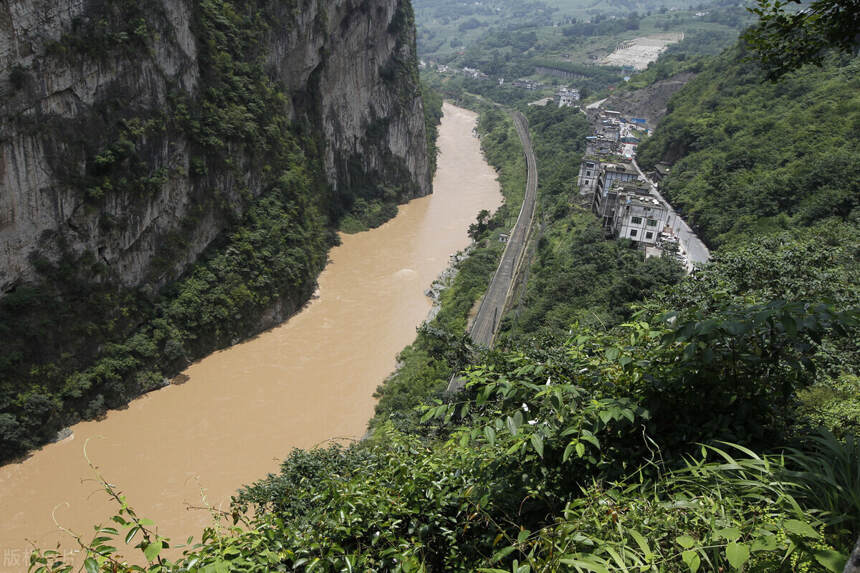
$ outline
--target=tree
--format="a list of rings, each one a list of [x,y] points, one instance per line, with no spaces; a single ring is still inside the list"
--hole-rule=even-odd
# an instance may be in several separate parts
[[[791,3],[800,4],[800,0],[758,0],[758,6],[749,9],[761,18],[758,25],[746,32],[745,37],[765,69],[769,79],[775,80],[787,73],[809,63],[820,65],[829,49],[834,49],[848,53],[856,53],[860,43],[860,0],[816,0],[806,8],[791,12],[784,9]]]
[[[484,233],[486,231],[490,228],[489,222],[490,222],[491,215],[489,211],[484,209],[479,212],[477,218],[477,222],[470,225],[468,231],[468,236],[474,241],[478,241]]]

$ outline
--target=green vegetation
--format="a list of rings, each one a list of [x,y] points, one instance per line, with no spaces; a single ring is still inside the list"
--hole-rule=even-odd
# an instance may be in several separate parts
[[[511,105],[533,101],[552,94],[558,85],[573,85],[585,97],[605,97],[609,91],[626,87],[624,78],[632,74],[632,69],[600,65],[600,61],[622,42],[639,37],[684,33],[684,41],[672,46],[648,72],[640,76],[638,88],[682,71],[698,71],[706,54],[715,54],[734,43],[741,28],[752,20],[751,14],[735,3],[719,0],[691,8],[682,2],[676,4],[641,2],[597,3],[559,2],[514,3],[502,0],[496,2],[476,4],[426,0],[418,4],[419,22],[419,51],[429,64],[422,74],[449,95],[465,92],[477,94],[496,102]],[[542,84],[533,89],[512,85],[517,79],[527,79]],[[487,77],[471,77],[460,72],[465,67],[479,71]]]
[[[534,259],[528,271],[527,284],[513,309],[502,322],[500,343],[516,347],[534,335],[544,342],[550,338],[566,339],[572,324],[612,327],[630,317],[629,303],[637,301],[665,286],[677,283],[684,274],[681,265],[669,258],[644,259],[643,252],[631,242],[607,240],[599,222],[589,211],[577,205],[578,191],[578,172],[586,135],[590,134],[590,128],[583,114],[575,108],[531,107],[528,113],[540,175],[538,231]]]
[[[372,190],[373,198],[366,198],[362,196],[354,198],[349,210],[340,220],[339,229],[343,232],[352,234],[377,227],[397,215],[397,205],[401,200],[400,190],[389,186],[378,185]],[[437,143],[438,135],[438,127],[441,121],[443,98],[438,92],[422,81],[421,86],[422,99],[424,103],[424,119],[426,138],[426,142],[431,174],[435,173],[438,151]]]
[[[555,31],[567,37],[594,38],[598,36],[612,36],[620,32],[639,29],[641,19],[651,18],[643,26],[649,33],[652,29],[663,31],[679,24],[699,24],[692,19],[695,12],[715,8],[719,9],[720,15],[709,14],[700,21],[738,28],[747,13],[729,1],[698,3],[696,10],[688,11],[695,3],[682,0],[640,1],[621,0],[597,3],[584,0],[533,0],[525,2],[510,0],[494,0],[487,2],[471,3],[454,0],[416,0],[414,3],[418,26],[418,46],[420,55],[445,62],[461,53],[470,49],[477,43],[488,39],[514,47],[519,46],[518,53],[524,52],[539,42],[542,48],[546,47],[545,38],[556,38]]]
[[[43,271],[65,289],[59,294],[22,287],[4,298],[0,307],[0,336],[4,341],[2,399],[3,412],[0,416],[0,451],[6,457],[19,454],[51,438],[64,425],[79,417],[92,418],[164,383],[164,378],[215,348],[221,348],[259,328],[259,317],[278,303],[285,315],[298,308],[313,290],[315,277],[325,263],[325,254],[330,242],[321,217],[309,201],[311,187],[295,183],[304,177],[302,164],[294,164],[277,185],[249,209],[241,224],[184,277],[153,299],[140,292],[93,287],[86,279],[86,272],[99,263],[78,259]],[[50,362],[35,365],[45,342],[68,348],[67,338],[79,336],[78,355],[64,352]],[[88,315],[90,308],[103,309],[98,314]],[[57,324],[70,325],[58,333]],[[102,343],[100,348],[93,348],[93,340]]]
[[[762,83],[761,69],[754,63],[745,60],[746,52],[740,47],[721,56],[671,100],[669,113],[651,138],[640,145],[639,156],[642,166],[652,166],[661,159],[674,165],[665,186],[665,195],[688,219],[704,241],[714,248],[754,233],[809,225],[826,218],[856,221],[860,183],[860,141],[858,137],[860,122],[860,58],[832,56],[823,68],[806,67],[775,83]]]
[[[437,164],[438,150],[437,142],[438,138],[438,127],[442,118],[442,111],[443,99],[442,95],[430,87],[423,80],[421,86],[424,108],[425,129],[427,138],[428,155],[430,160],[430,169],[431,173],[435,173]]]
[[[669,116],[642,151],[644,162],[675,161],[666,188],[715,246],[713,261],[685,279],[671,260],[644,260],[624,242],[603,242],[590,216],[576,206],[575,175],[587,126],[577,109],[531,108],[528,113],[541,172],[538,238],[520,310],[505,318],[507,347],[490,351],[471,348],[464,333],[468,313],[488,281],[502,248],[494,236],[512,224],[524,185],[524,166],[516,134],[507,116],[492,105],[483,109],[479,126],[486,157],[499,172],[507,204],[493,218],[482,212],[470,230],[476,245],[443,295],[439,314],[400,355],[402,366],[380,389],[380,402],[369,439],[348,447],[292,452],[277,473],[239,491],[229,515],[222,516],[174,562],[163,556],[168,543],[99,475],[106,492],[120,502],[115,526],[97,528],[95,539],[79,538],[88,571],[130,571],[113,546],[120,539],[142,551],[149,571],[477,571],[488,573],[651,571],[841,572],[860,525],[860,401],[858,397],[860,294],[858,290],[856,58],[833,59],[823,70],[801,70],[779,85],[761,85],[754,68],[737,49],[703,66],[700,76],[676,96]],[[36,552],[31,569],[69,570],[54,552]],[[442,395],[448,375],[463,368],[468,382],[463,393]]]
[[[629,243],[606,240],[594,216],[572,203],[578,191],[575,187],[580,155],[589,127],[583,115],[572,108],[538,107],[527,110],[540,170],[539,215],[536,226],[543,230],[537,244],[537,255],[528,272],[528,284],[515,309],[502,320],[500,345],[516,347],[529,343],[535,335],[545,343],[550,340],[564,341],[574,321],[612,327],[630,316],[629,302],[639,301],[662,286],[678,282],[684,271],[671,259],[644,259],[642,252]],[[480,216],[469,232],[476,244],[467,257],[457,265],[458,274],[441,296],[441,310],[434,320],[420,329],[416,340],[399,355],[400,368],[377,390],[378,404],[372,427],[390,419],[400,430],[415,430],[418,417],[413,408],[431,397],[440,395],[453,374],[481,354],[464,334],[470,312],[485,290],[504,248],[496,239],[500,230],[512,228],[523,196],[525,166],[518,137],[508,116],[493,107],[485,107],[480,115],[479,130],[487,160],[498,169],[507,204],[490,219]]]
[[[465,329],[476,303],[484,293],[501,257],[504,245],[497,240],[498,233],[514,225],[522,202],[525,184],[526,168],[520,142],[512,121],[508,115],[487,106],[480,115],[478,126],[484,152],[490,164],[496,168],[505,202],[489,219],[486,212],[478,214],[479,222],[472,226],[469,233],[475,241],[467,256],[456,265],[457,274],[441,293],[439,312],[433,320],[420,329],[415,341],[404,349],[397,358],[401,366],[378,388],[376,396],[379,400],[372,426],[391,418],[399,428],[416,428],[419,417],[413,408],[429,398],[444,391],[452,374],[465,365],[473,352]]]
[[[857,32],[860,27],[860,6],[855,2],[843,0],[816,0],[801,8],[800,0],[779,1],[757,0],[757,7],[750,9],[759,16],[759,23],[745,33],[745,38],[755,50],[757,57],[767,72],[769,78],[776,79],[809,63],[821,66],[829,49],[836,49],[847,54],[857,54],[860,42]],[[796,10],[784,10],[791,3],[798,5]]]

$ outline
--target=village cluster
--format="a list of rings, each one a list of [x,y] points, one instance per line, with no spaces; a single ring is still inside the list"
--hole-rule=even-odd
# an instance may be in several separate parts
[[[686,258],[683,247],[676,232],[680,218],[658,193],[657,184],[647,179],[635,163],[635,151],[641,137],[648,134],[644,120],[639,118],[624,119],[619,112],[589,106],[586,112],[594,128],[592,135],[587,137],[586,150],[581,162],[578,178],[578,186],[581,202],[588,205],[601,220],[607,235],[637,242],[646,249],[646,256],[658,256],[665,252],[677,257],[686,265]],[[658,181],[667,173],[667,166],[660,165],[652,177]]]

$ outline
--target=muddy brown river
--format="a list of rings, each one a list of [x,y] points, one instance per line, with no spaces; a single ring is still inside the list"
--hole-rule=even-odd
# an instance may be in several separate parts
[[[201,506],[226,507],[237,488],[277,470],[280,461],[293,447],[310,448],[334,440],[360,439],[373,412],[375,388],[394,370],[396,353],[415,338],[415,330],[432,306],[424,291],[449,263],[449,256],[468,245],[467,229],[481,209],[495,210],[502,202],[495,173],[485,162],[473,131],[476,115],[446,103],[439,138],[441,152],[432,195],[401,206],[397,217],[376,230],[342,237],[342,244],[330,252],[330,263],[319,278],[317,297],[287,322],[248,341],[211,355],[186,369],[187,381],[146,395],[132,402],[126,410],[110,412],[104,420],[75,425],[72,437],[45,447],[24,461],[0,468],[0,571],[23,571],[31,541],[46,549],[62,541],[65,551],[74,548],[73,540],[58,529],[58,524],[92,538],[92,524],[107,521],[115,509],[94,480],[82,452],[86,441],[89,456],[109,482],[116,484],[139,514],[155,520],[160,533],[178,541],[200,533],[211,517]]]

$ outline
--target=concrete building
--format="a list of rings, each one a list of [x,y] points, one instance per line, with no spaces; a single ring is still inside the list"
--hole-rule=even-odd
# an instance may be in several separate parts
[[[618,142],[614,140],[594,135],[586,137],[586,155],[591,155],[595,156],[616,154],[620,151]]]
[[[578,179],[578,187],[581,195],[586,195],[593,194],[596,190],[600,172],[600,158],[595,155],[585,155],[581,162]]]
[[[595,214],[602,218],[604,226],[608,228],[611,224],[617,199],[617,191],[612,188],[614,183],[620,183],[635,182],[638,177],[638,173],[631,163],[619,162],[601,163],[597,185],[592,203],[592,209]]]
[[[669,214],[668,206],[651,194],[647,184],[643,185],[635,183],[616,183],[613,189],[616,193],[616,204],[612,220],[612,234],[619,238],[626,238],[646,245],[652,245],[656,244],[661,233],[667,225]]]
[[[670,167],[667,163],[660,162],[655,165],[655,169],[653,172],[653,178],[658,184],[662,184],[663,180],[669,175]]]
[[[580,98],[580,92],[575,88],[560,88],[556,95],[558,99],[558,107],[568,107],[576,105]]]
[[[612,120],[602,120],[600,124],[594,132],[597,137],[610,140],[614,142],[619,142],[621,135],[621,128],[619,122]]]

